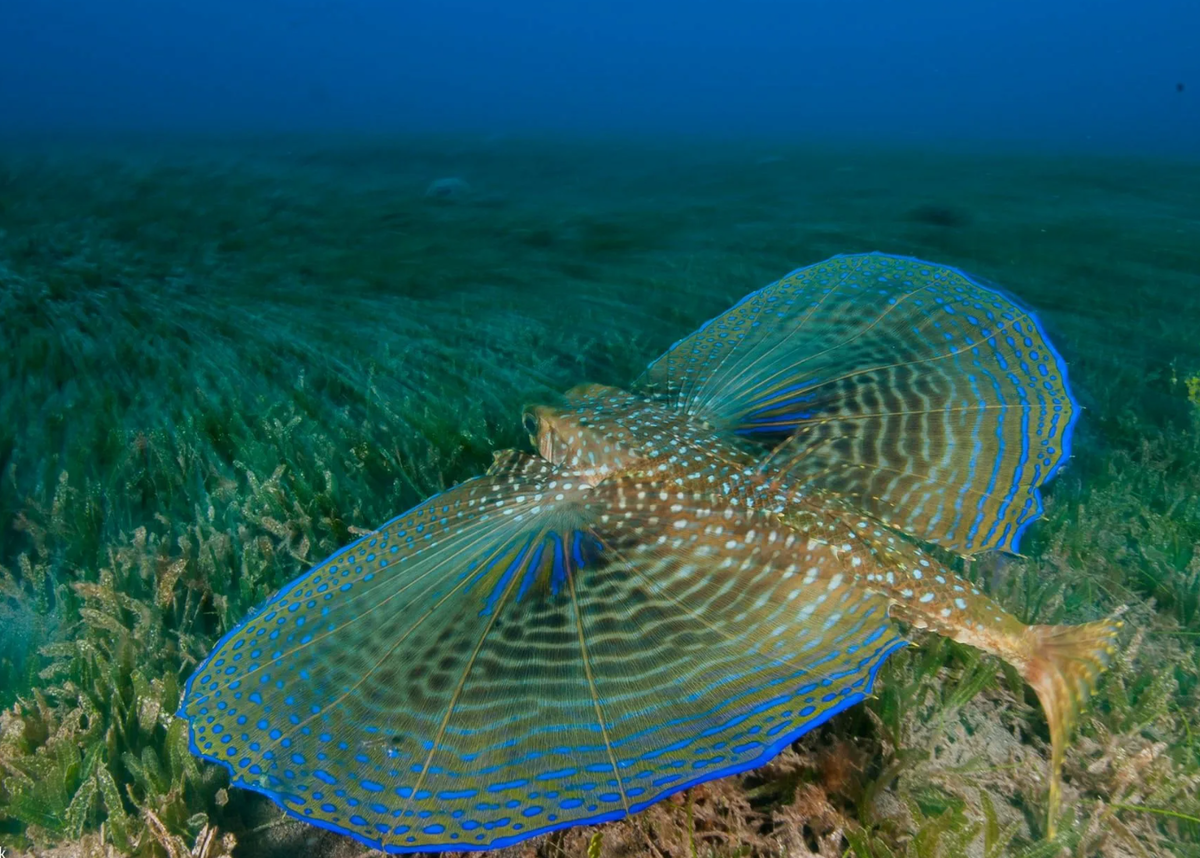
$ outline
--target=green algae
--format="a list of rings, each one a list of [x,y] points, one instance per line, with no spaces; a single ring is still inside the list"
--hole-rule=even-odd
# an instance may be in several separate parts
[[[188,754],[182,724],[173,718],[182,681],[215,640],[278,586],[353,537],[431,493],[484,469],[494,448],[521,444],[520,406],[585,380],[623,384],[680,335],[789,269],[841,252],[876,249],[950,262],[1005,285],[1041,311],[1086,407],[1071,465],[1050,487],[1045,519],[1029,531],[1022,558],[982,558],[964,570],[1027,622],[1081,621],[1130,604],[1124,652],[1092,703],[1066,765],[1069,810],[1056,842],[1042,841],[1045,724],[1027,690],[998,663],[956,644],[925,638],[886,666],[874,700],[833,720],[765,770],[696,789],[629,822],[537,840],[540,854],[632,854],[654,848],[671,855],[797,854],[879,856],[1200,854],[1200,414],[1192,384],[1200,353],[1190,321],[1200,317],[1200,228],[1190,207],[1200,189],[1200,167],[1129,161],[894,153],[719,150],[609,150],[593,145],[287,144],[150,148],[108,153],[35,153],[14,145],[0,154],[0,587],[0,839],[23,851],[69,842],[143,856],[228,851],[235,836],[249,854],[283,854],[300,824],[273,825],[273,811]],[[426,202],[423,188],[441,175],[464,175],[474,192],[453,204]]]

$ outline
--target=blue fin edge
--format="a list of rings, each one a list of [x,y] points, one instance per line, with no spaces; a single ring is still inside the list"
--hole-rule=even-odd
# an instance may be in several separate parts
[[[1044,505],[1039,489],[1057,476],[1071,457],[1074,431],[1082,410],[1080,403],[1071,390],[1066,363],[1046,331],[1038,314],[1022,300],[1006,289],[968,273],[957,267],[910,256],[879,251],[837,254],[824,260],[794,269],[771,283],[746,295],[733,305],[707,321],[694,331],[676,341],[661,355],[648,365],[647,370],[689,337],[703,331],[721,316],[779,282],[807,269],[835,259],[870,256],[888,258],[932,266],[953,272],[981,288],[1003,297],[1028,315],[1048,348],[1061,375],[1064,388],[1072,406],[1072,417],[1063,432],[1062,449],[1059,460],[1054,467],[1032,491],[1036,506],[1034,513],[1016,527],[1011,537],[999,549],[1015,554],[1019,553],[1019,542],[1029,526],[1044,514]]]
[[[623,809],[606,812],[598,815],[561,822],[495,839],[489,843],[450,843],[440,846],[404,846],[388,845],[325,821],[310,818],[289,808],[282,793],[262,787],[232,783],[238,775],[230,762],[201,752],[195,741],[191,721],[183,712],[184,704],[190,694],[193,682],[202,672],[213,656],[251,617],[247,617],[218,641],[209,655],[196,669],[185,684],[176,716],[188,722],[188,750],[196,756],[225,768],[230,773],[232,787],[260,793],[272,799],[286,815],[318,828],[349,837],[371,848],[390,854],[402,854],[424,852],[478,852],[503,848],[557,830],[614,821],[639,812],[695,785],[741,773],[765,765],[798,738],[821,725],[843,711],[861,702],[872,692],[878,671],[890,656],[909,643],[900,638],[880,653],[868,672],[867,682],[862,690],[848,695],[836,705],[786,733],[751,760],[714,771],[677,785],[647,801],[631,804],[628,813]],[[368,538],[369,534],[335,553],[320,566]],[[285,587],[262,607],[279,597]]]

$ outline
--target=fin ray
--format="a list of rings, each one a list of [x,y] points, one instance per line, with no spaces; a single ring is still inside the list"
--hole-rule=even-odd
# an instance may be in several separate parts
[[[1068,742],[1082,709],[1116,652],[1115,642],[1122,624],[1118,613],[1107,619],[1079,625],[1063,626],[1034,625],[1026,629],[1024,639],[1027,655],[1021,667],[1022,676],[1034,688],[1047,719],[1051,740],[1050,782],[1048,797],[1048,837],[1053,838],[1061,799],[1062,767]]]
[[[1068,388],[1065,367],[1035,316],[1007,295],[952,268],[882,253],[838,257],[797,271],[752,295],[680,342],[652,364],[639,380],[640,388],[686,412],[768,449],[762,471],[785,471],[800,485],[846,497],[878,522],[967,556],[990,549],[1017,551],[1022,531],[1043,511],[1039,490],[1068,458],[1077,405]]]
[[[705,493],[671,489],[671,506],[658,500],[669,488],[648,478],[622,477],[591,487],[541,459],[513,454],[500,457],[489,474],[438,495],[299,577],[221,641],[188,682],[181,707],[193,751],[229,767],[233,785],[269,794],[290,814],[391,852],[497,848],[558,827],[622,817],[688,785],[762,764],[796,736],[868,694],[878,665],[902,643],[887,617],[884,599],[851,586],[825,555],[803,557],[804,540],[766,515],[723,506]]]

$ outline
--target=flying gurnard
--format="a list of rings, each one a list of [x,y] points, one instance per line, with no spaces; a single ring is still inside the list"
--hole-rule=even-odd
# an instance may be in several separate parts
[[[1051,735],[1049,810],[1052,831],[1064,749],[1080,707],[1115,650],[1116,620],[1073,626],[1025,625],[936,557],[1016,550],[1021,534],[1042,511],[1039,489],[1067,459],[1076,408],[1064,366],[1033,314],[1002,292],[951,268],[887,254],[843,255],[794,272],[713,319],[650,365],[631,392],[598,385],[576,387],[557,405],[527,409],[523,419],[536,453],[501,451],[488,472],[425,501],[296,578],[221,640],[188,682],[179,714],[189,721],[192,751],[229,768],[233,785],[267,794],[294,816],[390,852],[497,848],[559,828],[620,818],[695,784],[762,765],[801,735],[870,694],[880,664],[905,643],[896,621],[974,646],[1013,665],[1038,694]]]

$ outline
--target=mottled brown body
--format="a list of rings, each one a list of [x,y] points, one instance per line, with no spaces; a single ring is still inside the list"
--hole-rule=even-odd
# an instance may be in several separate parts
[[[831,492],[803,492],[790,487],[788,476],[762,471],[754,451],[697,420],[615,388],[587,384],[566,394],[572,407],[561,409],[539,406],[530,411],[536,418],[538,431],[533,440],[544,458],[581,474],[593,485],[620,474],[638,474],[681,489],[709,493],[714,504],[744,504],[761,510],[804,537],[806,546],[825,549],[843,576],[844,584],[876,592],[889,598],[892,615],[919,628],[941,634],[1010,660],[1016,657],[1025,627],[970,582],[958,576],[910,541],[850,507]]]
[[[915,628],[945,636],[998,657],[1014,666],[1036,691],[1046,713],[1052,735],[1051,827],[1060,792],[1059,773],[1067,738],[1093,681],[1106,668],[1120,622],[1106,621],[1074,627],[1033,626],[1022,623],[967,579],[962,578],[909,538],[866,515],[830,491],[796,489],[788,475],[763,466],[762,454],[699,420],[619,389],[587,384],[568,392],[566,408],[536,407],[527,412],[532,441],[545,459],[576,471],[593,487],[616,477],[639,478],[705,498],[712,506],[753,511],[762,523],[796,535],[794,554],[805,574],[829,581],[829,592],[845,590],[875,593],[887,598],[889,616]],[[716,546],[725,535],[718,524],[705,525]],[[662,498],[669,514],[669,488]]]
[[[1011,663],[1037,692],[1049,722],[1052,747],[1048,829],[1052,834],[1063,753],[1073,720],[1111,656],[1118,623],[1104,621],[1077,626],[1026,626],[937,559],[1017,548],[1023,531],[1042,513],[1040,489],[1068,459],[1077,409],[1064,364],[1033,313],[1004,292],[953,268],[885,254],[855,254],[802,268],[745,298],[673,345],[626,391],[592,384],[573,389],[559,406],[530,408],[523,419],[538,454],[498,450],[489,472],[426,500],[296,578],[222,639],[187,682],[181,707],[193,752],[227,767],[232,785],[264,792],[291,814],[389,852],[497,849],[561,828],[622,818],[695,784],[762,766],[800,736],[871,694],[882,663],[903,644],[893,619],[979,648]]]

